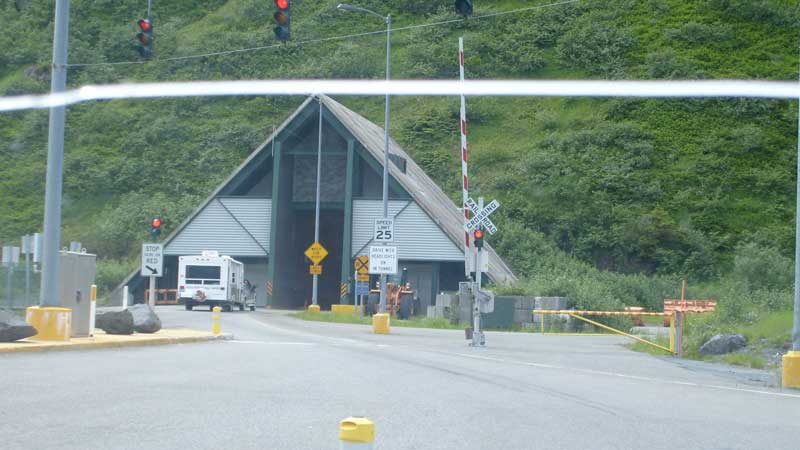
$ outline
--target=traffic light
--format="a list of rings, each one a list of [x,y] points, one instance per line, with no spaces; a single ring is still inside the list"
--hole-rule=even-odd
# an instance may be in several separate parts
[[[142,57],[149,58],[153,52],[153,25],[150,18],[142,18],[137,23],[139,31],[136,35],[138,45],[137,49]]]
[[[153,239],[158,239],[159,236],[161,232],[162,220],[162,219],[157,217],[152,220],[151,225],[151,235]]]
[[[472,15],[473,9],[472,0],[456,0],[455,4],[456,14],[462,15],[466,17]]]
[[[475,248],[479,250],[482,249],[483,245],[483,231],[479,229],[478,229],[473,232],[474,244]]]
[[[291,0],[274,0],[275,8],[274,18],[276,23],[274,30],[274,32],[278,40],[286,42],[285,41],[289,40],[290,36],[291,12],[290,14]]]

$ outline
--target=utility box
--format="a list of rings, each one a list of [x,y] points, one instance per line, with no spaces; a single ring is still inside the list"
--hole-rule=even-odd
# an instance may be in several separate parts
[[[77,252],[62,250],[59,254],[59,271],[58,284],[62,307],[72,309],[71,336],[76,337],[85,337],[91,335],[91,286],[95,283],[96,269],[96,255],[83,252]]]

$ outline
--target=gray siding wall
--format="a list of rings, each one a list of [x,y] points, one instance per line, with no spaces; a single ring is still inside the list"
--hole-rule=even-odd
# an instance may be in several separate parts
[[[214,199],[175,237],[165,246],[165,255],[187,255],[198,254],[204,250],[216,250],[222,254],[236,257],[255,256],[267,256],[269,247],[271,211],[271,199],[247,197],[219,197]]]
[[[414,202],[391,200],[389,204],[389,216],[395,218],[395,235],[394,242],[389,245],[397,246],[399,259],[404,260],[437,261],[463,261],[463,251],[458,248],[432,219]],[[372,238],[375,219],[383,216],[382,200],[353,200],[353,217],[352,246],[353,256],[368,254],[368,244]]]

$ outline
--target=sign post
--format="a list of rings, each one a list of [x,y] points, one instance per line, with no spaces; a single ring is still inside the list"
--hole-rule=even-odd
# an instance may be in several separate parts
[[[385,214],[383,218],[375,219],[374,226],[373,241],[381,244],[386,245],[394,240],[394,219]],[[386,275],[381,273],[381,292],[379,308],[379,313],[386,313]]]
[[[13,273],[15,265],[19,262],[20,247],[4,246],[2,249],[2,263],[7,269],[7,282],[6,287],[7,291],[6,296],[8,300],[8,308],[12,310],[14,306],[13,291]]]
[[[147,303],[155,308],[156,290],[156,277],[163,277],[163,245],[155,243],[144,243],[142,249],[142,262],[140,271],[141,275],[149,277],[149,296]]]
[[[318,278],[321,273],[321,267],[317,265],[328,253],[319,243],[320,211],[320,194],[322,159],[322,143],[323,121],[322,97],[318,97],[319,108],[318,123],[318,139],[316,180],[315,201],[315,216],[314,239],[314,244],[306,251],[306,255],[311,259],[314,264],[310,270],[312,277],[312,304],[314,307],[314,311],[319,312],[318,301]],[[308,251],[319,252],[320,248],[324,253],[317,261],[309,255]]]
[[[354,263],[354,270],[355,287],[355,296],[362,311],[363,316],[364,296],[369,296],[369,257],[366,255],[362,255],[355,258]]]
[[[492,235],[497,232],[497,228],[488,217],[499,208],[500,204],[495,199],[484,208],[484,199],[480,196],[477,203],[471,198],[467,198],[466,205],[474,214],[473,218],[465,223],[464,228],[467,233],[474,231],[476,243],[474,256],[475,280],[473,287],[473,329],[471,346],[485,346],[485,337],[482,330],[481,317],[481,311],[493,309],[493,294],[482,291],[482,274],[484,270],[482,254],[482,229],[486,229]]]
[[[312,305],[316,306],[318,303],[317,293],[318,277],[322,272],[322,268],[319,264],[328,254],[327,250],[317,241],[313,242],[303,254],[314,264],[309,269],[309,273],[313,276]],[[315,311],[319,311],[318,307]]]
[[[22,237],[22,243],[21,250],[25,257],[25,291],[24,296],[26,307],[31,305],[30,298],[30,262],[33,244],[32,246],[32,235],[26,235]]]

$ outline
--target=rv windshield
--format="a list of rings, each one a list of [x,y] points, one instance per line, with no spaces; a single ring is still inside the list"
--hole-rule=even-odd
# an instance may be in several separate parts
[[[220,280],[220,267],[216,266],[186,266],[186,272],[185,276],[188,282],[191,280]]]

